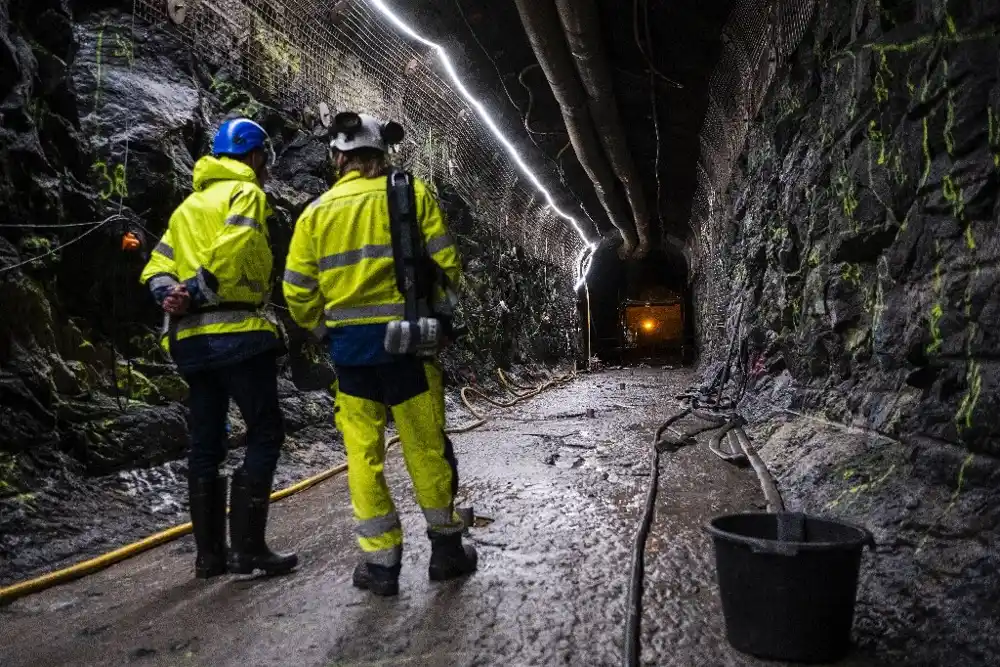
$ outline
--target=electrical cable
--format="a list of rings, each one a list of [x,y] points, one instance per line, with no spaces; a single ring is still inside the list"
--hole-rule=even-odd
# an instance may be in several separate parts
[[[725,452],[722,449],[722,439],[726,437],[731,431],[739,426],[740,421],[735,418],[727,422],[718,433],[709,440],[709,450],[719,458],[727,462],[738,464],[746,461],[745,456],[741,453],[737,453],[733,451]]]
[[[122,215],[118,214],[113,214],[107,218],[94,224],[94,226],[75,238],[54,248],[43,254],[31,258],[10,266],[0,268],[0,275],[4,274],[32,263],[46,258],[53,255],[61,250],[74,244],[101,228],[113,220],[124,219]]]
[[[655,74],[651,69],[649,73],[650,81],[650,92],[655,134],[656,152],[654,169],[656,174],[657,194],[657,216],[662,229],[666,229],[663,213],[661,159],[662,150],[658,99],[657,94],[657,88],[655,84]],[[653,43],[650,23],[648,19],[648,6],[644,1],[646,42],[651,58],[653,54]]]
[[[684,89],[683,85],[666,76],[656,68],[643,46],[640,38],[639,21],[639,0],[634,0],[633,8],[634,10],[634,36],[636,44],[641,54],[645,60],[651,72],[670,85],[679,89]],[[644,1],[643,6],[646,13],[645,20],[648,25],[648,6]]]
[[[773,478],[763,461],[750,442],[742,426],[737,426],[734,431],[741,449],[757,475],[767,503],[767,511],[771,513],[784,512],[784,503]]]
[[[531,88],[523,79],[528,72],[541,67],[538,63],[534,63],[525,67],[518,76],[518,81],[528,94],[528,107],[524,113],[523,125],[525,129],[530,135],[545,136],[565,136],[567,132],[544,132],[533,130],[530,126],[530,119],[532,111],[534,107],[534,94]],[[541,149],[541,147],[532,139],[533,143]]]
[[[639,528],[633,544],[629,590],[626,605],[627,618],[624,639],[624,659],[623,664],[627,667],[638,667],[641,650],[640,641],[644,571],[644,556],[646,540],[655,514],[655,503],[658,490],[659,462],[662,435],[675,423],[690,414],[691,409],[687,408],[662,423],[656,431],[652,441],[650,459],[650,480],[648,485],[644,509]],[[679,446],[685,444],[683,440],[672,444]]]
[[[71,228],[86,227],[100,225],[102,221],[89,221],[87,222],[56,224],[10,224],[6,223],[0,224],[0,229],[10,228],[21,229],[52,229]]]
[[[461,5],[461,0],[454,0],[457,9],[462,19],[469,31],[473,39],[493,66],[496,72],[499,81],[508,99],[519,114],[523,113],[518,105],[514,100],[504,80],[498,65],[479,38],[475,30],[466,15]]]
[[[116,403],[122,413],[127,412],[132,386],[133,375],[132,370],[132,359],[126,355],[126,373],[125,388],[126,394],[123,400],[118,378],[118,362],[117,341],[118,325],[116,313],[116,291],[111,296],[112,310],[112,327],[110,344],[112,353],[111,368],[112,382]],[[128,166],[130,153],[130,132],[133,111],[130,106],[125,116],[125,146],[123,162],[123,179],[125,186],[119,190],[118,215],[122,216],[127,185]],[[134,73],[135,23],[137,0],[133,0],[129,40],[130,38],[129,73],[131,77]],[[121,278],[120,274],[121,256],[116,252],[114,264],[114,279],[115,285],[120,284]]]

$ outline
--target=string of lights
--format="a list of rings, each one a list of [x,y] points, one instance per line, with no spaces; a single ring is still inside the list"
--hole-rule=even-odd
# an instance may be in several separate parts
[[[577,283],[579,260],[593,243],[581,221],[559,203],[507,136],[503,134],[488,109],[470,92],[445,49],[405,22],[384,0],[364,0],[333,4],[316,0],[202,0],[188,7],[181,22],[174,17],[172,28],[195,52],[225,63],[227,71],[287,109],[316,109],[322,101],[332,110],[362,110],[402,122],[409,135],[395,158],[421,178],[456,193],[470,208],[473,219],[524,250],[526,255],[565,271]],[[158,24],[168,22],[168,10],[162,0],[137,0],[141,17]],[[219,93],[232,83],[218,82]]]

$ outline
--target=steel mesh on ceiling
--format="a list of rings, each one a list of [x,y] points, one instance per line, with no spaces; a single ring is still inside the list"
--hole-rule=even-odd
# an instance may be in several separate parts
[[[477,221],[524,249],[529,256],[571,272],[584,243],[570,225],[551,210],[546,201],[523,176],[494,134],[437,69],[437,53],[405,40],[371,5],[360,0],[187,0],[187,14],[178,26],[169,21],[166,0],[136,0],[136,13],[150,22],[168,23],[197,54],[226,64],[237,76],[261,90],[284,108],[316,110],[323,101],[333,110],[359,110],[401,122],[409,134],[395,160],[429,182],[445,182],[469,204]]]
[[[727,241],[728,211],[720,203],[727,193],[734,170],[735,161],[743,151],[753,122],[763,103],[778,70],[795,51],[805,35],[816,8],[816,0],[743,0],[736,4],[723,31],[721,55],[709,82],[709,101],[700,137],[701,149],[695,194],[692,202],[691,221],[697,277],[700,342],[703,350],[720,350],[731,313],[734,289],[739,289],[727,275],[724,260]]]

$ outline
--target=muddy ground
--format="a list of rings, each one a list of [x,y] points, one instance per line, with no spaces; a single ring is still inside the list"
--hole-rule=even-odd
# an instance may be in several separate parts
[[[139,664],[144,665],[611,665],[620,664],[629,555],[648,478],[648,444],[653,431],[675,408],[673,397],[692,382],[689,372],[634,368],[585,376],[507,411],[497,411],[486,427],[454,438],[461,469],[460,500],[481,516],[469,539],[479,547],[481,570],[466,581],[433,586],[425,577],[428,549],[398,451],[390,455],[387,474],[401,512],[407,542],[400,598],[383,601],[351,588],[350,574],[357,555],[345,478],[339,477],[275,505],[270,535],[275,548],[296,548],[303,562],[295,573],[281,578],[223,578],[206,583],[192,580],[193,543],[186,538],[79,581],[16,602],[0,611],[0,663],[6,666]],[[697,445],[663,457],[656,517],[647,547],[643,629],[644,665],[760,665],[733,651],[725,642],[711,547],[702,526],[714,515],[763,507],[763,499],[754,473],[726,465],[706,450],[707,433]],[[937,665],[939,648],[917,640],[892,621],[901,607],[892,590],[900,560],[881,543],[878,556],[864,559],[856,636],[860,645],[845,665]],[[801,503],[810,480],[782,464],[778,478],[792,503]],[[985,656],[996,637],[985,624],[976,634],[951,638],[952,650],[968,644]],[[807,419],[771,427],[806,429]],[[774,431],[764,453],[787,437]],[[705,426],[691,418],[679,425],[685,431]],[[844,503],[830,507],[826,513],[843,514]],[[962,661],[952,664],[987,665],[991,662]]]

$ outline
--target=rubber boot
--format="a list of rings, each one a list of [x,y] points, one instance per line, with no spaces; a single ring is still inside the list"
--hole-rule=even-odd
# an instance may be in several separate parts
[[[378,596],[396,596],[399,591],[399,576],[401,568],[399,564],[390,567],[372,564],[362,561],[356,567],[353,574],[353,585],[357,588],[369,591]]]
[[[460,533],[448,534],[438,534],[428,530],[428,536],[431,540],[432,550],[429,567],[429,577],[431,581],[446,581],[470,574],[476,571],[478,559],[477,553],[474,547],[462,544],[462,537]]]
[[[227,497],[226,478],[217,475],[213,477],[189,477],[189,505],[197,551],[195,567],[196,578],[206,579],[227,573],[226,550],[226,501]]]
[[[233,473],[230,514],[230,528],[231,546],[228,563],[229,571],[236,574],[250,574],[259,568],[269,574],[283,574],[293,569],[299,561],[296,554],[280,554],[272,552],[267,545],[265,539],[272,479],[253,480],[242,468]]]

